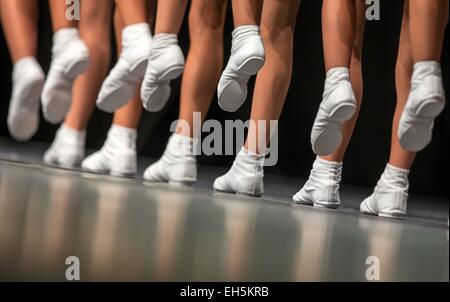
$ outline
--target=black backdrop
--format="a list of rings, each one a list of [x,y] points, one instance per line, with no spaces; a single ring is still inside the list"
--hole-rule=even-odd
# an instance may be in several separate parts
[[[381,20],[367,22],[363,56],[365,91],[360,118],[345,160],[343,182],[350,184],[374,187],[388,159],[391,123],[395,102],[394,69],[397,52],[403,2],[402,0],[381,0]],[[304,0],[301,7],[296,32],[294,70],[290,89],[285,108],[279,123],[279,162],[277,166],[266,169],[268,173],[277,173],[294,177],[307,177],[314,159],[309,142],[310,130],[321,99],[324,79],[324,69],[321,36],[321,0]],[[437,120],[434,133],[434,139],[430,146],[418,155],[411,174],[411,192],[440,196],[448,198],[449,122],[448,105],[444,112]],[[177,118],[180,80],[173,83],[173,91],[170,103],[164,111],[158,114],[145,113],[140,124],[138,143],[140,154],[155,157],[160,156],[169,135],[169,124]],[[8,136],[6,121],[11,85],[10,77],[11,65],[4,37],[0,34],[0,61],[1,65],[0,82],[0,136]],[[51,38],[49,15],[46,1],[41,1],[41,15],[39,23],[40,44],[38,58],[44,69],[48,70]],[[100,149],[111,121],[111,115],[96,111],[89,126],[87,147]],[[222,112],[214,99],[208,118],[221,119],[248,119],[251,103],[249,99],[244,107],[234,114]],[[57,128],[48,124],[41,120],[40,130],[34,139],[47,142],[51,141]],[[446,90],[448,96],[449,55],[448,29],[442,63]],[[232,163],[233,157],[200,157],[199,162],[213,165],[228,166]],[[229,11],[225,35],[225,61],[229,54],[232,19]],[[189,46],[186,20],[179,38],[186,53]]]

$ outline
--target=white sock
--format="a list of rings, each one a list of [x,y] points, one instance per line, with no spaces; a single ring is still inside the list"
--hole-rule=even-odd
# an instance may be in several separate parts
[[[73,168],[79,166],[81,162],[84,157],[85,151],[85,147],[86,131],[78,131],[67,126],[64,123],[59,129],[56,134],[55,138],[50,148],[46,152],[44,156],[44,162],[48,165],[54,165],[61,166],[67,168]]]
[[[147,23],[140,23],[125,27],[122,32],[122,52],[118,61],[103,83],[97,101],[97,107],[106,112],[113,112],[127,103],[134,95],[139,84],[144,76],[150,51],[152,39],[150,28]]]
[[[12,94],[10,102],[7,122],[10,134],[15,139],[19,141],[28,141],[36,132],[39,125],[39,101],[45,76],[40,65],[34,57],[25,57],[14,63],[12,78]]]
[[[237,156],[229,172],[222,176],[216,179],[213,186],[214,190],[223,192],[243,194],[253,196],[261,196],[264,192],[263,178],[264,176],[264,155],[254,153],[247,150],[243,147]]]
[[[144,179],[151,182],[167,182],[177,184],[189,185],[193,183],[197,180],[197,172],[196,159],[194,153],[194,149],[197,142],[192,138],[177,134],[173,134],[169,140],[164,153],[159,161],[148,167],[144,174]]]
[[[162,33],[154,36],[151,46],[150,55],[146,72],[141,89],[141,97],[145,110],[152,112],[157,112],[163,109],[170,96],[170,81],[179,77],[183,73],[185,60],[183,53],[178,44],[178,35]]]
[[[351,84],[349,70],[348,68],[343,67],[330,69],[327,73],[323,98],[314,123],[311,135],[311,140],[313,151],[318,155],[330,155],[340,145],[343,137],[341,127],[344,122],[352,118],[356,111],[357,106],[355,96]]]
[[[263,67],[265,60],[265,52],[262,40],[260,34],[259,26],[253,25],[245,25],[237,27],[233,32],[233,36],[231,56],[218,84],[218,97],[219,105],[223,110],[233,112],[239,109],[245,101],[247,97],[247,83],[250,77],[255,74]]]
[[[330,208],[337,208],[340,204],[340,199],[339,190],[341,179],[343,163],[333,162],[317,157],[314,163],[308,180],[300,191],[291,198],[296,203],[307,205],[314,205],[315,207]]]
[[[74,28],[65,28],[56,32],[53,37],[52,60],[45,84],[42,93],[42,106],[44,117],[49,123],[56,124],[62,121],[69,110],[72,98],[72,88],[75,77],[87,70],[89,63],[89,51],[84,42],[80,39],[78,29]]]
[[[86,158],[82,163],[82,168],[93,172],[106,173],[117,176],[127,176],[136,174],[137,168],[137,156],[136,147],[137,131],[136,129],[124,127],[116,125],[112,125],[102,149]]]
[[[377,184],[372,195],[366,199],[361,204],[360,209],[362,213],[372,215],[378,215],[383,217],[396,218],[406,216],[409,184],[408,180],[409,170],[398,168],[387,163],[385,170]]]
[[[411,83],[411,90],[399,123],[398,135],[401,145],[407,150],[414,152],[422,151],[432,140],[432,133],[435,118],[442,112],[445,106],[445,94],[443,86],[440,63],[435,61],[424,61],[415,63]]]

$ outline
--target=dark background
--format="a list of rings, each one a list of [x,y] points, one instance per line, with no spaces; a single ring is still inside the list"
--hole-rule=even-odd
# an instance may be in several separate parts
[[[397,52],[403,4],[402,0],[381,0],[381,21],[367,21],[363,56],[364,86],[364,99],[359,121],[345,159],[343,183],[374,187],[389,157],[391,123],[396,101],[395,95],[394,70]],[[324,68],[321,35],[321,0],[303,0],[298,19],[295,42],[294,70],[290,90],[283,113],[279,122],[279,161],[278,166],[267,168],[267,173],[276,173],[293,177],[308,177],[314,157],[310,144],[310,132],[316,112],[320,103],[324,80]],[[448,198],[449,168],[449,115],[448,106],[436,122],[433,142],[417,158],[410,178],[411,192]],[[163,151],[168,137],[170,123],[177,118],[180,80],[172,83],[173,91],[170,103],[163,112],[157,114],[145,113],[140,124],[138,144],[140,154],[153,157],[159,157]],[[0,62],[1,66],[0,81],[0,136],[9,136],[6,123],[11,87],[11,64],[4,37],[0,34]],[[38,59],[44,69],[48,69],[50,56],[51,34],[47,1],[41,1],[41,15],[39,23],[40,43]],[[87,147],[97,149],[101,147],[111,122],[111,115],[97,110],[89,125]],[[245,105],[236,113],[232,114],[221,111],[215,98],[207,118],[222,120],[227,119],[249,119],[251,100],[250,96]],[[51,142],[57,128],[41,120],[41,127],[34,140]],[[449,42],[447,30],[442,63],[445,87],[448,97],[449,53]],[[233,157],[204,157],[198,159],[200,163],[224,166],[231,165]],[[225,61],[229,55],[232,26],[232,18],[229,10],[225,35]],[[189,43],[186,20],[179,39],[186,54]],[[249,96],[253,95],[250,88]],[[249,86],[253,86],[253,80]]]

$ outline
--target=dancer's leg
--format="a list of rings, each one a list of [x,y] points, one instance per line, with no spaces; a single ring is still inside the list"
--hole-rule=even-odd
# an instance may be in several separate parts
[[[97,99],[97,105],[101,110],[112,113],[127,103],[134,95],[136,90],[144,76],[149,56],[152,36],[149,25],[147,21],[147,4],[145,0],[116,0],[115,3],[121,15],[125,26],[121,33],[122,37],[122,49],[119,60],[103,83]]]
[[[259,25],[261,21],[262,10],[264,1],[262,0],[232,0],[233,18],[235,28],[244,25]]]
[[[67,19],[65,14],[67,7],[65,1],[55,0],[49,0],[53,31],[52,61],[43,90],[41,98],[44,117],[47,121],[53,124],[57,124],[62,122],[70,107],[72,99],[72,90],[74,81],[76,77],[87,69],[89,64],[89,51],[87,47],[80,37],[78,27],[78,21],[71,21]]]
[[[327,73],[322,103],[321,104],[315,120],[311,135],[311,141],[314,152],[319,155],[328,155],[335,151],[343,141],[343,134],[341,130],[342,124],[353,117],[357,109],[357,104],[353,90],[350,81],[350,68],[352,61],[352,55],[355,43],[357,29],[359,25],[358,12],[361,17],[360,10],[363,12],[361,19],[364,15],[364,2],[360,0],[326,0],[323,2],[322,15],[322,25],[325,65]],[[362,5],[362,9],[358,8]]]
[[[325,60],[327,71],[327,80],[325,84],[325,95],[346,95],[345,91],[354,98],[355,113],[352,118],[342,125],[342,139],[336,150],[331,155],[318,157],[315,162],[309,179],[302,189],[293,197],[294,202],[322,207],[337,208],[340,204],[339,187],[341,179],[342,162],[353,132],[359,112],[363,91],[361,64],[362,43],[364,34],[365,13],[364,1],[359,0],[353,1],[339,1],[325,0],[323,10],[323,27]],[[342,28],[333,27],[334,22],[341,24]],[[330,134],[334,136],[340,134],[340,130]],[[319,112],[317,121],[323,123]],[[337,106],[343,98],[337,98]],[[333,48],[340,51],[332,51]]]
[[[7,122],[9,131],[12,137],[17,140],[24,141],[28,140],[37,132],[39,121],[39,98],[41,94],[45,76],[39,64],[36,59],[37,49],[37,34],[38,3],[34,0],[25,0],[21,1],[13,0],[0,0],[2,25],[5,35],[12,60],[14,64],[12,78],[12,94],[9,107],[8,120]]]
[[[188,123],[190,129],[179,128],[177,133],[184,136],[193,137],[194,133],[192,131],[194,123],[193,118],[193,113],[197,112],[201,114],[202,121],[204,119],[211,103],[222,68],[223,56],[223,35],[227,1],[221,0],[217,1],[199,0],[193,0],[189,16],[189,30],[191,42],[181,88],[179,119]]]
[[[163,1],[159,1],[157,5],[157,15],[155,29],[155,35],[163,33],[178,34],[179,32],[185,15],[188,2],[187,0],[167,0]]]
[[[142,106],[137,88],[134,98],[114,113],[113,123],[108,133],[106,141],[101,149],[88,157],[82,163],[83,169],[102,173],[108,173],[119,176],[130,175],[135,175],[137,168],[137,154],[136,149],[137,129],[140,119],[142,111]],[[125,25],[120,10],[116,9],[114,17],[114,22],[115,32],[118,54],[122,52],[122,43],[121,34]]]
[[[373,194],[362,202],[360,209],[363,213],[391,217],[400,217],[406,214],[409,184],[408,179],[409,172],[416,154],[405,150],[400,144],[397,133],[400,118],[406,104],[411,85],[411,78],[413,71],[413,62],[409,18],[408,0],[405,2],[396,68],[396,80],[397,102],[392,125],[391,149],[389,162],[376,186]]]
[[[400,120],[398,134],[401,145],[407,150],[415,152],[422,150],[429,144],[432,139],[432,132],[434,124],[434,119],[443,111],[445,104],[445,94],[442,81],[440,61],[446,25],[448,21],[449,0],[429,0],[431,1],[409,0],[410,34],[412,52],[412,56],[414,64],[411,91],[404,111]]]
[[[170,82],[181,75],[184,69],[185,62],[183,53],[178,43],[178,36],[186,11],[188,0],[168,0],[166,1],[159,1],[158,5],[155,32],[151,46],[147,69],[144,78],[141,90],[141,97],[144,108],[148,111],[155,112],[162,110],[166,104],[170,96],[171,91]]]
[[[66,18],[66,14],[67,6],[66,1],[56,0],[49,0],[49,4],[51,16],[52,26],[53,32],[56,32],[61,29],[66,28],[74,28],[78,26],[78,21],[74,20],[70,20]]]
[[[327,156],[322,156],[323,159],[334,162],[342,162],[354,131],[357,121],[363,95],[363,88],[362,67],[361,60],[364,35],[365,21],[365,9],[364,2],[360,0],[356,0],[356,19],[354,31],[354,39],[352,43],[349,69],[350,67],[350,80],[356,99],[357,108],[353,117],[342,125],[342,131],[343,137],[342,142],[336,150],[331,154]],[[337,64],[339,60],[343,60],[344,56],[340,58],[334,52],[326,47],[331,47],[330,39],[335,39],[328,36],[327,41],[330,45],[324,47],[328,49],[326,57],[328,70]],[[341,46],[341,50],[347,55],[347,47],[340,43],[341,42],[333,41]],[[346,58],[344,62],[348,62]]]
[[[36,57],[37,53],[37,38],[38,34],[37,30],[38,12],[38,2],[34,0],[24,0],[20,1],[14,0],[0,0],[1,10],[0,9],[2,25],[8,45],[9,50],[14,64],[20,59],[26,57]]]
[[[111,52],[110,43],[110,24],[112,8],[112,4],[110,0],[98,0],[96,1],[85,1],[81,7],[81,18],[79,26],[80,36],[89,49],[90,61],[89,67],[85,73],[81,75],[75,80],[70,108],[65,118],[64,123],[58,131],[52,145],[44,156],[44,161],[48,164],[60,165],[70,167],[78,166],[84,157],[85,147],[85,132],[90,118],[95,107],[95,101],[98,91],[107,71],[110,61]]]
[[[263,194],[263,160],[266,147],[270,139],[271,134],[270,121],[279,119],[287,95],[292,73],[294,32],[300,1],[296,0],[283,1],[273,0],[265,0],[263,10],[261,24],[261,32],[266,53],[266,61],[264,66],[258,74],[254,91],[250,127],[245,148],[238,154],[233,166],[229,172],[215,181],[214,188],[219,191],[236,192],[257,196]],[[260,122],[265,122],[265,128],[261,129],[257,126]]]
[[[197,177],[196,160],[193,151],[195,144],[194,136],[200,135],[194,132],[194,113],[199,113],[202,121],[205,118],[216,88],[223,62],[223,34],[227,1],[223,0],[212,1],[206,0],[193,0],[189,16],[189,29],[191,42],[185,70],[182,81],[181,92],[179,121],[177,133],[172,136],[161,159],[146,170],[143,178],[153,182],[166,182],[188,184],[196,181]]]
[[[239,109],[245,101],[247,97],[247,85],[249,78],[258,72],[264,64],[265,55],[263,42],[261,38],[259,25],[264,1],[258,0],[233,0],[233,12],[235,28],[232,34],[232,46],[230,58],[218,84],[218,97],[219,105],[223,110],[233,112]]]

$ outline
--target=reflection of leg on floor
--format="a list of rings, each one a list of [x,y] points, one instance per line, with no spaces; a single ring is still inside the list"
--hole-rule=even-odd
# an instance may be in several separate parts
[[[314,282],[323,281],[326,277],[328,272],[331,250],[331,243],[334,226],[336,222],[336,216],[330,216],[324,217],[324,213],[313,211],[309,212],[297,211],[293,211],[294,217],[298,225],[300,232],[299,238],[294,255],[297,255],[294,272],[293,280],[304,282]]]

